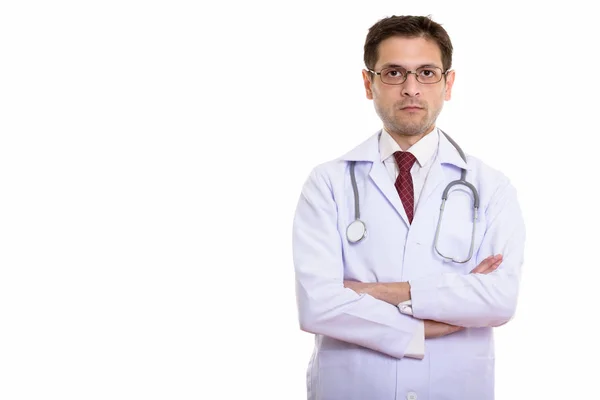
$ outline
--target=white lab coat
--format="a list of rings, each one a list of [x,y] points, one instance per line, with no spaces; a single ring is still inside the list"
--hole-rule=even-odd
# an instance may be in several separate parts
[[[494,353],[492,328],[506,323],[515,313],[525,239],[525,229],[515,191],[504,175],[467,155],[468,166],[444,135],[440,135],[439,149],[422,191],[412,225],[408,224],[405,212],[392,182],[380,160],[377,133],[343,157],[316,167],[305,182],[297,207],[293,229],[293,253],[296,277],[296,293],[301,329],[315,334],[315,349],[308,368],[307,387],[309,400],[392,400],[396,399],[427,400],[489,400],[494,398]],[[447,262],[435,252],[433,243],[440,210],[442,192],[448,183],[460,178],[461,167],[468,167],[467,180],[479,190],[480,205],[473,257],[467,264]],[[455,185],[446,204],[438,246],[444,255],[466,258],[469,249],[472,225],[472,194],[462,186]],[[410,282],[414,317],[402,314],[397,307],[343,287],[343,279],[365,282]],[[436,320],[469,328],[450,335],[425,341],[425,357],[421,360],[403,356],[418,323],[415,318]],[[354,219],[354,200],[348,161],[356,161],[356,176],[360,198],[361,219],[367,224],[367,238],[352,245],[346,238],[346,228]],[[503,261],[498,270],[488,275],[468,273],[488,255],[503,254]]]

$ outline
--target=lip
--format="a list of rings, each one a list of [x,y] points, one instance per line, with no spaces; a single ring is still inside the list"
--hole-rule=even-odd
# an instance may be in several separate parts
[[[423,108],[416,106],[405,106],[407,107],[402,107],[401,110],[412,111],[420,110]]]

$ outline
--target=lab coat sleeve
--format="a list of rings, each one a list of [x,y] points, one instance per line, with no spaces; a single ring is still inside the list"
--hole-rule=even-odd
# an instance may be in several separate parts
[[[293,255],[295,271],[297,304],[299,315],[300,328],[307,332],[323,335],[372,349],[396,358],[404,357],[414,334],[418,334],[421,322],[412,317],[401,314],[397,307],[365,294],[358,294],[352,290],[343,286],[344,270],[341,236],[337,228],[337,208],[329,180],[317,170],[313,171],[303,187],[294,218],[293,231]]]
[[[489,255],[502,254],[504,259],[497,270],[489,274],[467,274],[449,273],[427,276],[409,281],[411,288],[412,310],[414,318],[429,319],[465,327],[495,327],[508,322],[513,316],[516,310],[524,252],[525,228],[515,189],[505,178],[503,183],[498,186],[486,211],[487,227],[481,245],[477,253],[477,265]]]

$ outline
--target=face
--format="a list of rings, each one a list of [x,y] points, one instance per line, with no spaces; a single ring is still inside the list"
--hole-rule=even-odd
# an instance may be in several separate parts
[[[363,77],[367,98],[374,101],[375,110],[383,122],[387,131],[394,136],[413,137],[415,142],[433,129],[437,118],[442,109],[444,101],[450,100],[452,87],[454,80],[454,71],[450,71],[440,82],[433,84],[423,84],[418,82],[414,74],[409,74],[405,82],[399,85],[389,85],[382,82],[379,75],[372,75],[363,69]],[[378,53],[379,57],[373,70],[377,72],[389,66],[400,66],[407,70],[414,71],[421,66],[435,66],[443,70],[440,49],[435,42],[422,38],[390,37],[379,44]]]

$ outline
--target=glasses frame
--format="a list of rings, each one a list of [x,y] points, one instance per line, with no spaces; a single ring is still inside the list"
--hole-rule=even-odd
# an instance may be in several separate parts
[[[444,71],[438,67],[419,67],[414,71],[406,70],[403,81],[398,83],[388,83],[384,81],[381,75],[384,70],[403,68],[401,67],[387,67],[378,72],[367,68],[367,71],[376,75],[379,75],[382,83],[388,85],[400,85],[406,82],[410,74],[414,74],[417,82],[423,84],[435,84],[440,82],[443,77],[447,77],[447,73],[451,71],[451,69]],[[440,79],[435,82],[421,82],[418,77],[417,70],[420,69],[437,69],[441,71]]]

